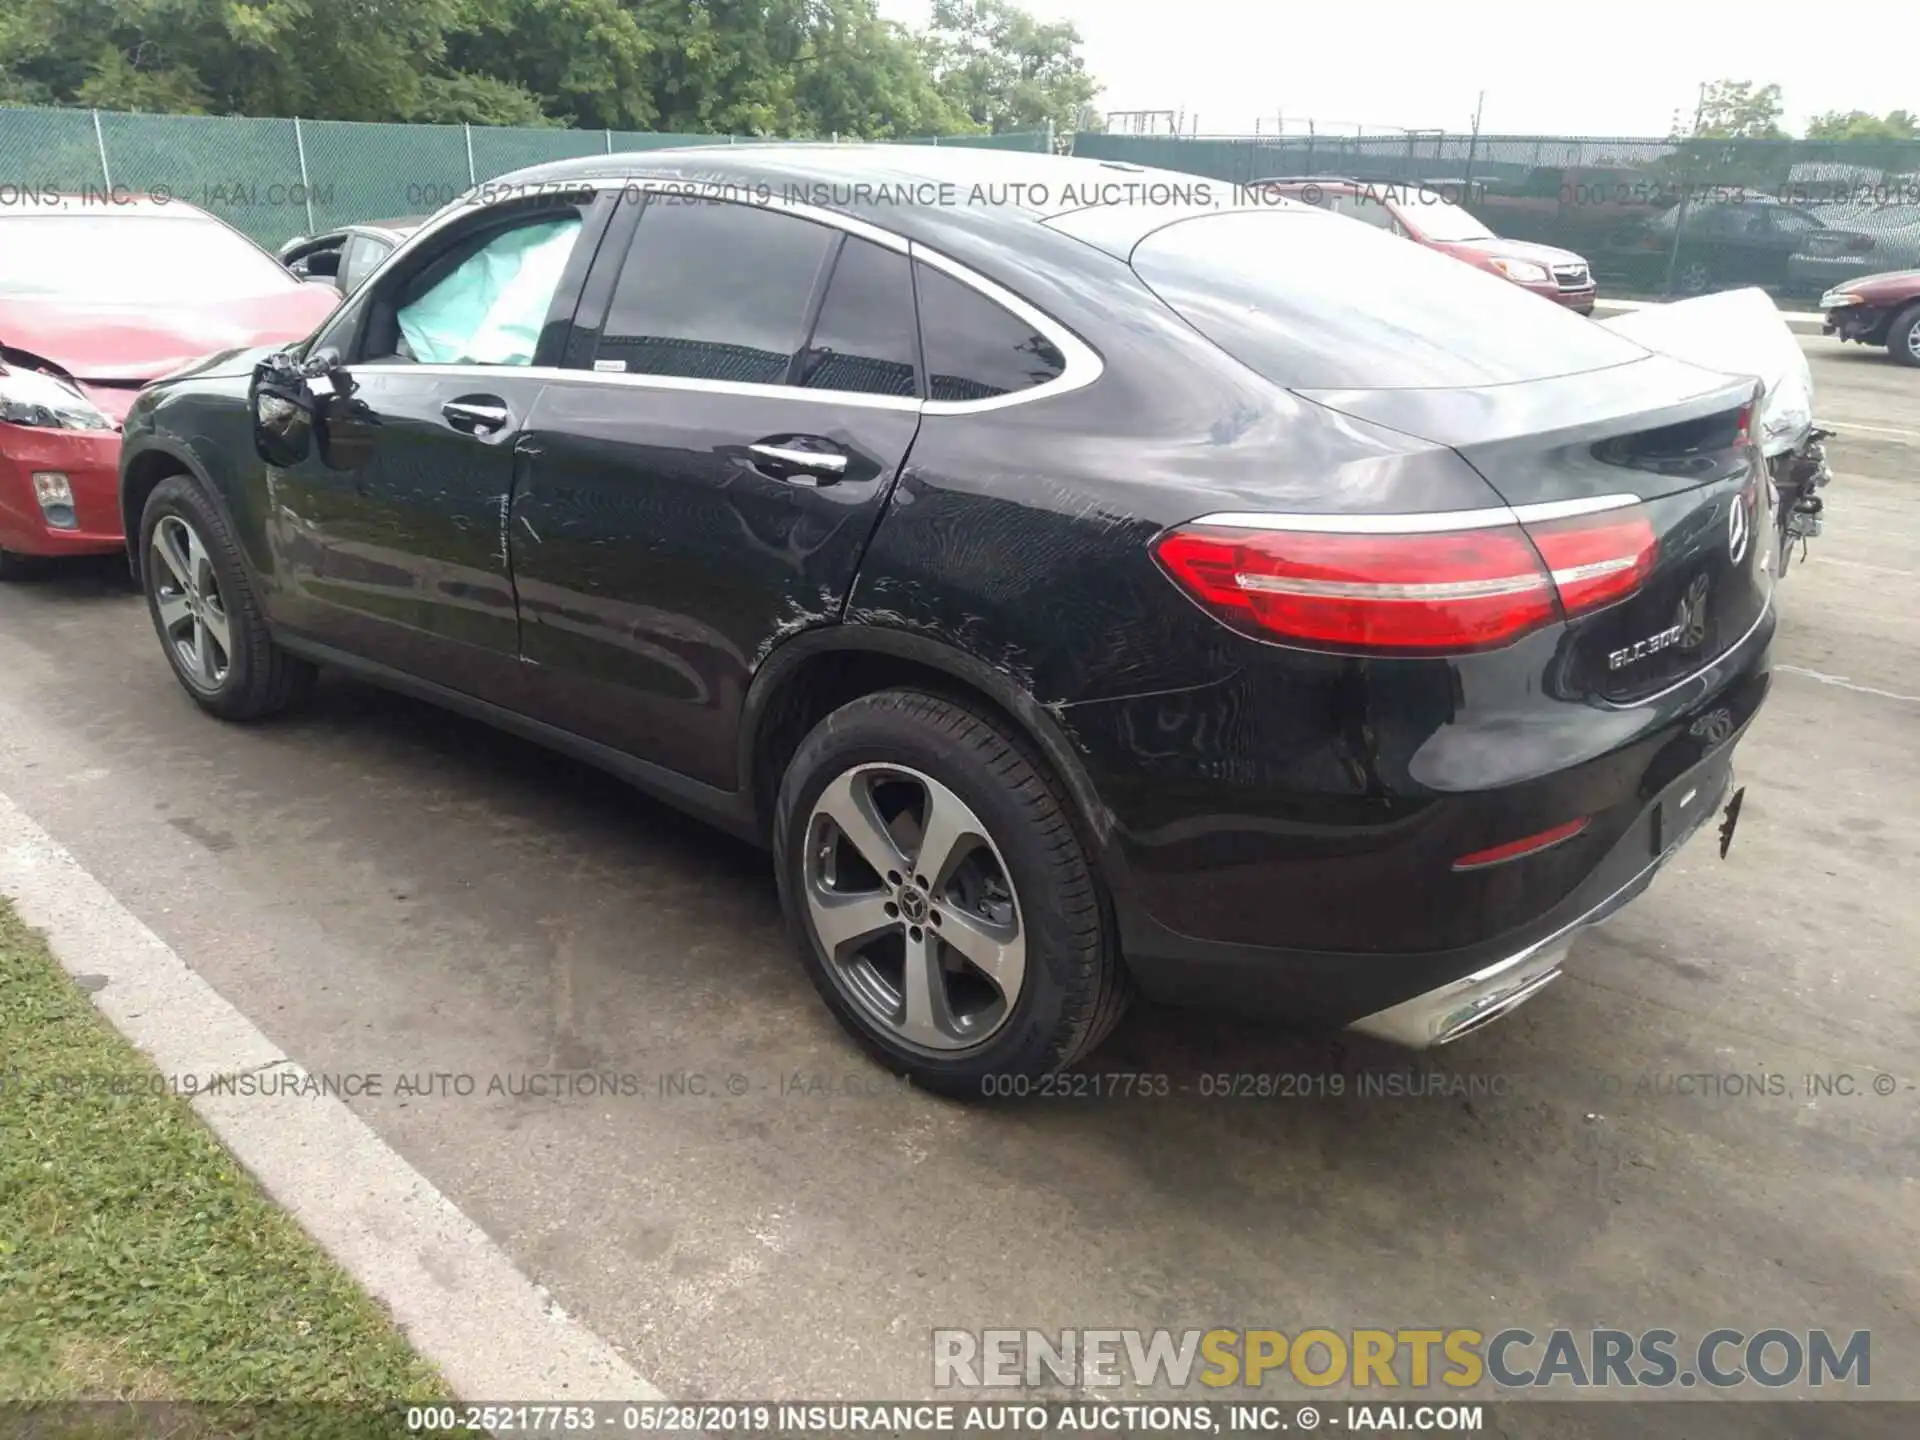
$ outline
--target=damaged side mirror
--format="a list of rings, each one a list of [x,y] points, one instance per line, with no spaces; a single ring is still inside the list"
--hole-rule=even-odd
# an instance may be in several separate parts
[[[306,360],[291,351],[276,352],[256,364],[250,383],[249,397],[256,451],[270,465],[283,468],[302,462],[312,452],[316,428],[324,425],[324,398],[339,393],[339,356],[329,348]]]

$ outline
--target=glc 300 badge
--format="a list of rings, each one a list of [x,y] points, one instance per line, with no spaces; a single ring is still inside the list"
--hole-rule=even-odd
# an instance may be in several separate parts
[[[1705,641],[1708,632],[1707,603],[1711,582],[1705,574],[1695,577],[1676,608],[1673,625],[1620,650],[1609,652],[1608,670],[1616,671],[1659,652],[1673,648],[1693,651]],[[1736,503],[1736,511],[1743,508]]]

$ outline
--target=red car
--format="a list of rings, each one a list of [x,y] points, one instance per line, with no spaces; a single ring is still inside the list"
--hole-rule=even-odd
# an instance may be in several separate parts
[[[1920,367],[1920,270],[1907,270],[1862,276],[1834,286],[1822,296],[1819,303],[1826,316],[1823,332],[1847,340],[1887,347],[1894,361]]]
[[[1593,312],[1597,291],[1587,259],[1576,253],[1543,244],[1500,238],[1471,213],[1446,197],[1451,187],[1333,179],[1288,179],[1255,182],[1263,189],[1387,229],[1428,248],[1444,252],[1582,314]]]
[[[117,491],[121,420],[142,385],[221,350],[300,339],[310,333],[341,299],[331,284],[302,283],[239,231],[188,205],[47,195],[0,208],[0,579],[21,569],[21,557],[114,553],[124,549]]]

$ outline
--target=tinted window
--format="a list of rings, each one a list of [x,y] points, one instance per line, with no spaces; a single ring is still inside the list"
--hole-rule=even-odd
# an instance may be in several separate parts
[[[840,253],[798,380],[806,387],[911,397],[917,394],[914,310],[910,263],[904,256],[850,236]]]
[[[805,339],[809,305],[834,232],[792,216],[750,206],[682,197],[659,197],[648,203],[619,277],[594,361],[594,369],[768,384],[785,384],[790,365]]]
[[[1507,383],[1594,370],[1645,358],[1647,352],[1624,337],[1445,254],[1302,209],[1219,214],[1178,222],[1148,236],[1134,253],[1134,268],[1164,301],[1227,352],[1274,382],[1291,387],[1435,388]]]
[[[1033,327],[968,286],[922,263],[916,266],[919,312],[931,400],[957,401],[988,398],[1031,388],[1060,376],[1066,364],[1058,349]]]

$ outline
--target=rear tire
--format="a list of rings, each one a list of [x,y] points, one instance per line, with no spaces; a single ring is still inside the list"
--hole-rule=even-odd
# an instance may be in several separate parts
[[[10,551],[0,550],[0,582],[14,582],[31,578],[36,574],[31,558]]]
[[[1920,304],[1914,304],[1896,315],[1890,323],[1887,342],[1890,355],[1899,364],[1920,367]]]
[[[1065,1069],[1094,1049],[1118,1022],[1130,995],[1104,893],[1071,821],[1066,793],[1042,761],[997,720],[960,701],[903,688],[862,697],[827,716],[803,741],[785,772],[774,816],[774,849],[783,908],[809,977],[843,1026],[880,1064],[930,1090],[961,1097],[1029,1094],[1031,1082]]]
[[[178,474],[162,481],[147,499],[140,524],[140,574],[154,626],[176,678],[199,707],[223,719],[246,721],[270,716],[303,699],[315,679],[315,666],[286,652],[273,642],[224,515],[192,478]]]

